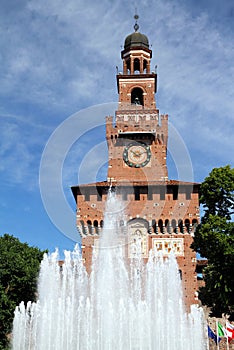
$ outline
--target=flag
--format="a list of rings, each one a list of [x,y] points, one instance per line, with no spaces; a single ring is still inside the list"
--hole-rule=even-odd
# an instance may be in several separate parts
[[[217,337],[217,336],[208,325],[208,337],[214,340],[216,344],[222,339],[219,337]]]
[[[234,325],[230,324],[231,323],[226,322],[226,333],[229,341],[232,341],[230,340],[234,339]]]
[[[226,330],[219,321],[217,325],[218,336],[221,337],[227,337]]]

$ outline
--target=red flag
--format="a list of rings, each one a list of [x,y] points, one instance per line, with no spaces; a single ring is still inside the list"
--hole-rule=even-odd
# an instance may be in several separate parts
[[[230,324],[231,323],[226,322],[226,329],[228,340],[228,341],[232,341],[230,340],[234,339],[234,325]]]

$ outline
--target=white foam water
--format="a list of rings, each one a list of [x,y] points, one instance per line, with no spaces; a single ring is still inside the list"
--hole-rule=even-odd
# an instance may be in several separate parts
[[[126,246],[122,244],[117,226],[121,212],[121,206],[111,192],[107,204],[104,228],[93,258],[92,270],[90,277],[86,272],[78,247],[72,252],[65,251],[65,259],[62,269],[58,264],[58,252],[44,256],[41,266],[38,289],[38,299],[37,303],[20,304],[15,313],[13,328],[12,350],[132,350],[201,350],[206,349],[206,341],[203,314],[200,308],[193,306],[190,313],[186,313],[183,301],[182,285],[175,257],[170,255],[167,260],[151,251],[147,265],[142,263],[140,248],[136,245],[136,253],[134,259],[124,258]]]

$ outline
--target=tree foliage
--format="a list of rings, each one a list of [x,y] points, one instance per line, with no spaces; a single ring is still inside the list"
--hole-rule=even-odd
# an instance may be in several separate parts
[[[6,234],[0,237],[0,349],[6,349],[8,342],[8,336],[12,329],[12,322],[13,320],[15,307],[22,301],[26,302],[30,300],[35,301],[37,282],[37,278],[39,270],[40,262],[42,260],[44,252],[41,251],[37,248],[31,247],[26,243],[22,243],[16,238],[10,235]]]
[[[232,169],[229,165],[222,167],[218,168],[214,168],[207,178],[204,181],[201,185],[200,190],[200,203],[204,205],[205,214],[203,220],[207,219],[211,215],[215,215],[226,218],[227,220],[231,220],[231,216],[234,212],[234,168]]]
[[[200,201],[204,207],[204,215],[196,230],[192,248],[202,256],[208,258],[208,265],[204,270],[204,276],[205,286],[200,289],[200,298],[203,304],[209,306],[214,316],[220,316],[224,313],[229,315],[232,320],[234,316],[234,228],[234,224],[231,220],[234,207],[234,170],[229,166],[219,168],[215,168],[204,181],[201,185],[200,192]]]

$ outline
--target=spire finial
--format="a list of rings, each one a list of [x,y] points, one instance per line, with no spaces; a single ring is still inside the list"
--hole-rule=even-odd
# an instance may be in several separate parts
[[[135,21],[134,28],[135,32],[137,32],[139,28],[139,26],[137,22],[137,21],[139,17],[137,13],[137,8],[135,8],[135,13],[134,18],[136,22]]]

